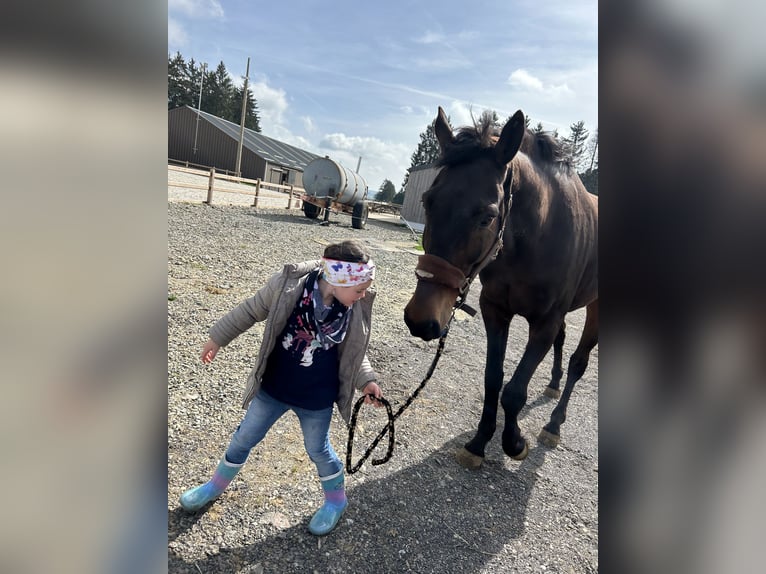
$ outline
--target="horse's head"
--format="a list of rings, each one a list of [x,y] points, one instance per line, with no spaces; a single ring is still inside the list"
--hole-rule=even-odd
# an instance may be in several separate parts
[[[524,114],[519,110],[506,124],[498,137],[487,114],[477,126],[462,129],[455,136],[441,107],[433,127],[441,149],[440,172],[422,198],[426,218],[423,236],[424,255],[420,257],[416,271],[418,281],[416,289],[404,312],[404,319],[412,335],[428,340],[439,337],[446,327],[457,299],[469,280],[495,255],[501,229],[505,222],[510,203],[504,204],[504,185],[511,161],[518,151],[526,131]]]

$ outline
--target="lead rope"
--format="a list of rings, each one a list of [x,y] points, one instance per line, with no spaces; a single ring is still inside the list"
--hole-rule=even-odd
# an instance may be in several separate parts
[[[370,457],[373,451],[387,432],[389,434],[388,449],[386,454],[383,458],[371,460],[371,465],[380,465],[386,463],[393,454],[395,442],[395,429],[394,422],[410,405],[418,395],[432,375],[443,351],[451,322],[454,317],[454,310],[439,341],[437,351],[424,379],[410,395],[394,415],[389,401],[383,397],[379,399],[373,395],[365,395],[359,398],[354,406],[350,422],[349,434],[347,446],[346,461],[346,468],[349,475],[353,474],[358,471],[366,459]],[[358,412],[364,400],[368,396],[385,406],[388,414],[388,422],[373,441],[356,464],[352,465],[352,450]]]

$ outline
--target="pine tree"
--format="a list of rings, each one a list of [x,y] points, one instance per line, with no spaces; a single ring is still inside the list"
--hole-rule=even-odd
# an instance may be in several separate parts
[[[564,139],[564,144],[566,147],[568,157],[571,163],[575,168],[579,169],[583,161],[586,149],[586,144],[588,137],[588,131],[585,127],[584,120],[575,123],[570,126],[570,136]]]
[[[531,129],[532,133],[536,134],[540,134],[544,132],[545,131],[541,122],[538,122],[535,126],[535,127]]]
[[[235,88],[232,80],[222,60],[216,68],[215,71],[208,74],[205,80],[209,87],[208,93],[209,98],[203,110],[211,114],[232,121],[229,114],[236,105],[233,101]]]
[[[172,58],[168,54],[168,109],[173,109],[192,104],[192,98],[189,92],[189,83],[187,65],[182,55],[178,51]]]
[[[375,198],[377,201],[388,202],[392,202],[393,198],[396,194],[396,189],[393,183],[389,180],[385,179],[381,185],[380,189]]]
[[[433,122],[427,126],[426,131],[420,134],[420,141],[416,150],[411,157],[411,166],[407,171],[401,187],[402,192],[405,190],[411,169],[423,165],[427,165],[433,163],[439,159],[440,151],[438,141],[435,135],[434,126]]]
[[[598,127],[589,142],[587,146],[585,162],[588,166],[586,170],[579,174],[582,181],[587,190],[591,193],[598,195]]]
[[[248,88],[248,102],[246,116],[245,126],[250,129],[259,133],[261,132],[260,121],[258,110],[257,103],[249,87]]]
[[[587,154],[589,158],[589,170],[598,169],[598,129],[597,127],[594,134],[591,138],[588,144],[587,149]]]
[[[243,87],[233,87],[232,95],[229,101],[230,108],[223,117],[228,120],[239,125],[241,122]],[[249,86],[247,92],[248,92],[245,115],[245,127],[253,130],[257,132],[261,132],[256,102]]]
[[[242,101],[243,87],[235,87],[222,60],[214,71],[209,71],[204,63],[198,65],[192,57],[187,63],[178,51],[174,56],[168,55],[168,110],[187,105],[197,108],[237,124],[241,124]],[[249,86],[245,117],[245,127],[257,132],[261,131],[257,103]],[[200,102],[200,89],[202,93]]]

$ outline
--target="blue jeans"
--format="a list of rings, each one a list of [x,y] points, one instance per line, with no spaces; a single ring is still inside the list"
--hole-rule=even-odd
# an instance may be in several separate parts
[[[233,436],[225,456],[230,463],[239,464],[244,463],[253,447],[259,444],[276,421],[288,410],[292,410],[298,417],[301,427],[307,453],[316,466],[319,477],[328,477],[336,474],[342,470],[342,463],[330,444],[329,429],[333,411],[333,406],[320,410],[310,410],[289,405],[275,399],[260,389],[251,402],[245,416]]]

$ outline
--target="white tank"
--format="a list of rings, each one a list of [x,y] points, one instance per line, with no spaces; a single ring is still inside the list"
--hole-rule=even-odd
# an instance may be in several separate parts
[[[344,167],[328,157],[313,159],[306,167],[303,174],[303,186],[308,195],[320,198],[332,197],[335,201],[347,205],[352,206],[366,199],[368,190],[367,184],[362,176]]]

